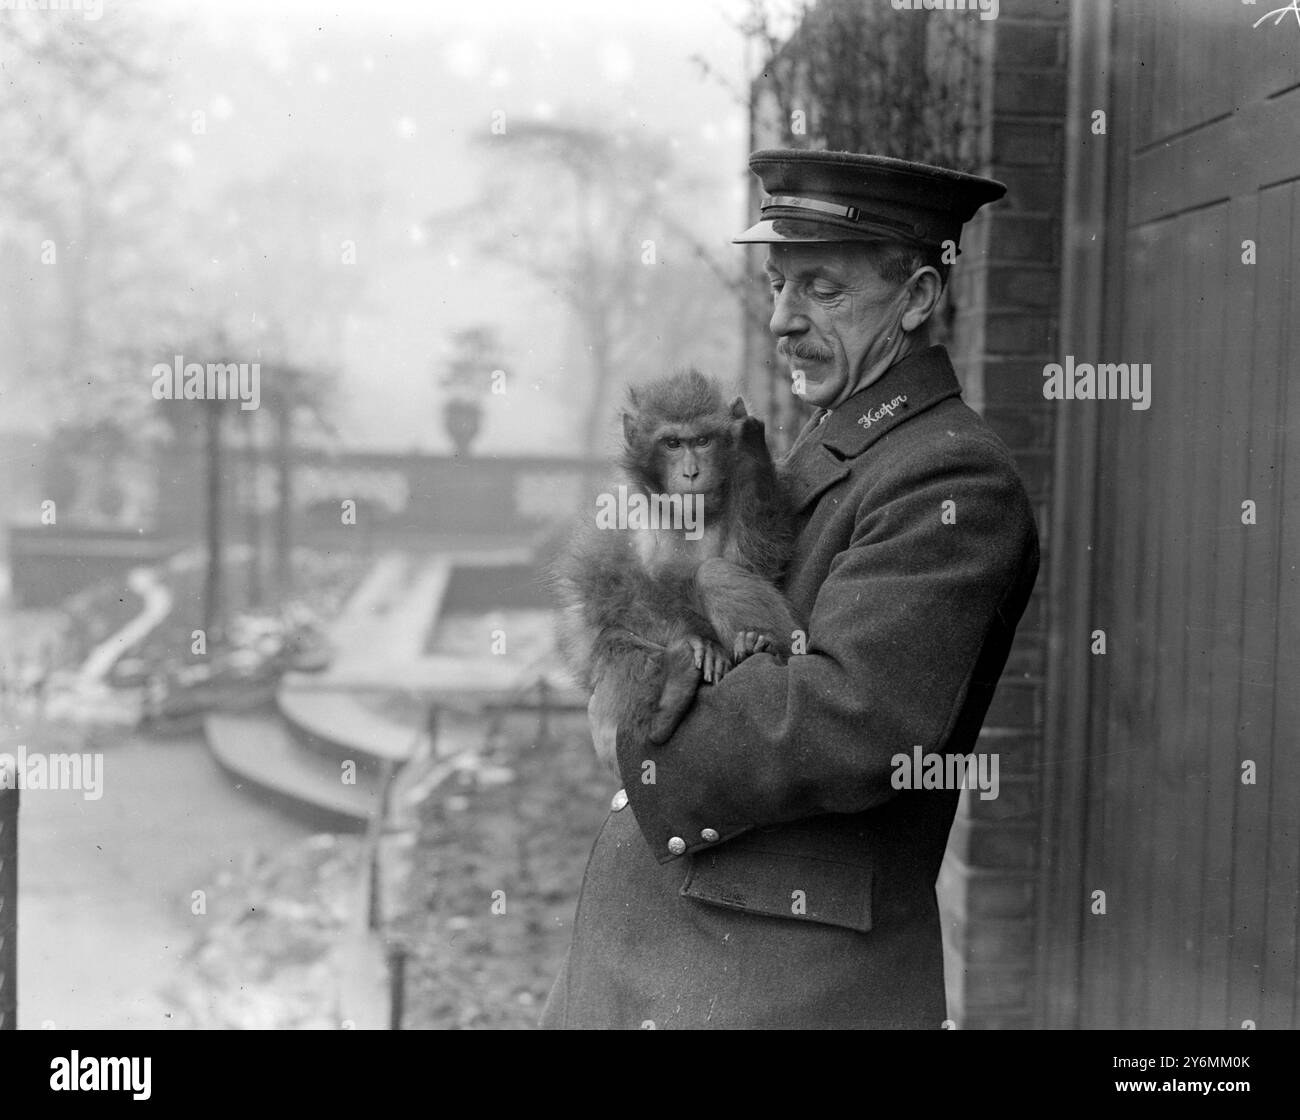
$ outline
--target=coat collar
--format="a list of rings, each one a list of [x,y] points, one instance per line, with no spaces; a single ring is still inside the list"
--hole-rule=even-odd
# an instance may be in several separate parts
[[[797,513],[828,488],[849,473],[851,459],[861,454],[884,434],[949,397],[960,396],[960,388],[946,350],[937,344],[911,354],[892,366],[877,381],[830,412],[824,410],[809,421],[782,463],[791,501]]]

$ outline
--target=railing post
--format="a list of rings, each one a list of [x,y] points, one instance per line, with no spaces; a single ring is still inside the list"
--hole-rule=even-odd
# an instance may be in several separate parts
[[[550,746],[550,709],[551,701],[549,680],[544,676],[539,679],[538,685],[539,693],[539,725],[538,746],[545,748]]]
[[[17,1030],[17,957],[18,849],[17,842],[19,793],[16,774],[7,758],[0,758],[0,1029]]]

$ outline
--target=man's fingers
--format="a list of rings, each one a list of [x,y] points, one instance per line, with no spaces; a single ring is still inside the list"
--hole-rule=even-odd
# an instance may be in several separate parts
[[[734,660],[738,663],[754,653],[769,651],[774,648],[773,643],[767,635],[753,630],[739,632],[736,636],[733,645]]]
[[[721,648],[709,642],[706,653],[704,679],[710,683],[716,683],[721,680],[726,671],[731,666]]]
[[[713,683],[718,683],[732,666],[732,665],[721,648],[715,646],[713,650],[714,656],[714,674]]]

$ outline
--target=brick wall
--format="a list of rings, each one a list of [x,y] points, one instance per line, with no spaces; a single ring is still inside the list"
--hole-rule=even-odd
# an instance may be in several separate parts
[[[1053,559],[1046,512],[1052,485],[1053,419],[1042,393],[1042,366],[1055,355],[1061,273],[1061,203],[1064,186],[1064,127],[1068,22],[1065,0],[1002,0],[990,43],[985,104],[986,173],[1008,184],[1008,198],[981,213],[963,236],[963,265],[955,278],[957,315],[951,347],[965,382],[965,395],[1011,448],[1037,512],[1043,555],[1039,580],[984,728],[980,750],[1000,754],[1001,795],[990,802],[963,796],[940,880],[951,1018],[963,1030],[1034,1027],[1036,866],[1040,825],[1039,765],[1043,755],[1048,569]]]

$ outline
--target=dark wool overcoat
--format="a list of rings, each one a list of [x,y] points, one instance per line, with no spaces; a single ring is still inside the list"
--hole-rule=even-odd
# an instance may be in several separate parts
[[[716,685],[701,685],[695,705],[669,742],[651,750],[618,744],[623,786],[595,843],[580,892],[571,946],[543,1014],[542,1026],[582,1028],[939,1028],[946,1015],[940,926],[934,888],[960,791],[895,789],[893,757],[921,746],[925,752],[972,752],[1039,566],[1034,514],[1007,448],[964,402],[945,349],[934,346],[906,356],[866,390],[810,422],[783,463],[798,514],[798,541],[784,587],[807,627],[807,651],[783,664],[767,653],[748,658]]]

